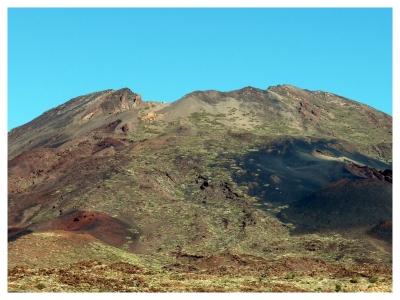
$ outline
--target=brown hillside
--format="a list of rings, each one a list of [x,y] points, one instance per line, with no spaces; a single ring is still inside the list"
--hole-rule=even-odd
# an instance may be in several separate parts
[[[279,85],[265,90],[252,87],[227,92],[211,91],[195,91],[170,104],[147,101],[129,89],[109,90],[78,97],[46,112],[32,121],[8,132],[8,258],[10,291],[226,291],[327,291],[391,291],[392,279],[391,227],[387,225],[392,219],[392,117],[360,103],[328,92],[304,90],[290,85]]]

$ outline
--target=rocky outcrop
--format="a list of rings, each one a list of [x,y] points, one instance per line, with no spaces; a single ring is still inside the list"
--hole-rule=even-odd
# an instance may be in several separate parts
[[[318,117],[320,114],[320,112],[316,106],[311,104],[308,100],[304,99],[300,101],[300,106],[299,111],[302,116],[310,118],[310,120],[313,120],[314,117]]]
[[[345,166],[346,169],[356,175],[361,177],[382,180],[392,183],[392,171],[391,169],[379,170],[378,169],[367,166],[360,166],[354,163],[346,163]]]
[[[121,128],[121,129],[124,133],[128,133],[126,132],[129,131],[129,124],[128,123],[124,124]]]
[[[140,106],[142,104],[142,100],[141,95],[133,93],[130,89],[126,88],[119,90],[109,94],[104,98],[100,105],[103,113],[108,114],[117,114],[131,109],[136,106]]]

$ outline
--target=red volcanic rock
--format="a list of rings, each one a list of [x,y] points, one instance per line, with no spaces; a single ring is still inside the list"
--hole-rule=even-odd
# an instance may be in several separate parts
[[[104,125],[96,129],[96,131],[100,132],[109,133],[113,133],[118,125],[122,122],[120,121],[122,120],[118,119],[114,121]]]
[[[305,99],[300,101],[300,104],[299,113],[303,114],[302,115],[302,117],[306,117],[310,115],[311,114],[316,117],[317,117],[320,115],[320,111],[313,105],[307,100],[306,101]]]
[[[384,170],[384,171],[374,168],[367,166],[360,166],[356,164],[352,163],[347,163],[346,165],[345,163],[345,168],[352,173],[356,175],[361,177],[382,180],[392,183],[392,170],[388,169]]]
[[[139,238],[139,233],[133,233],[128,230],[130,226],[117,219],[102,213],[93,211],[73,211],[53,219],[44,221],[22,228],[10,228],[8,231],[8,240],[14,240],[23,235],[25,235],[35,231],[52,231],[56,230],[71,231],[77,233],[87,233],[111,246],[120,247],[126,244],[128,240],[135,241]],[[129,246],[135,245],[132,242]]]
[[[299,111],[303,116],[306,116],[306,111],[302,106]]]
[[[95,153],[101,150],[112,146],[115,147],[123,146],[124,144],[121,140],[113,138],[105,138],[105,139],[101,141],[95,146],[94,145],[93,153]]]
[[[57,230],[78,231],[82,231],[86,230],[96,222],[96,219],[102,219],[105,215],[97,213],[91,212],[75,212],[75,213],[64,215],[58,218],[54,219],[50,221],[50,226],[52,230]]]
[[[307,107],[305,106],[310,105],[310,102],[306,100],[302,100],[301,102],[300,100],[300,105],[303,107]]]
[[[127,237],[136,238],[132,233],[127,230],[127,226],[117,219],[111,217],[100,212],[84,211],[77,211],[72,213],[64,215],[49,221],[49,224],[44,224],[44,227],[50,227],[51,230],[62,230],[79,232],[81,233],[86,232],[110,245],[119,247],[123,245],[127,242]]]

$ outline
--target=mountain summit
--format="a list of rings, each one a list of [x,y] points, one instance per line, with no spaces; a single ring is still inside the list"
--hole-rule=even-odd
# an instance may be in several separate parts
[[[133,93],[129,88],[124,88],[116,91],[109,90],[93,93],[75,98],[55,108],[49,110],[44,113],[30,122],[14,129],[9,134],[9,155],[14,155],[14,148],[16,153],[40,147],[57,147],[74,137],[84,134],[105,123],[113,116],[131,111],[142,104],[141,95]]]
[[[195,91],[170,104],[142,100],[141,95],[126,89],[102,91],[75,98],[44,113],[32,121],[8,132],[8,188],[9,268],[15,268],[10,274],[20,274],[19,266],[50,268],[57,278],[69,286],[67,290],[85,289],[85,284],[103,285],[79,272],[82,284],[54,268],[81,263],[97,275],[97,260],[126,274],[140,270],[142,277],[126,289],[164,291],[167,285],[155,286],[143,276],[147,274],[163,274],[172,280],[179,274],[201,278],[207,274],[212,282],[220,282],[223,275],[253,277],[255,290],[290,291],[308,291],[310,287],[300,283],[289,283],[289,277],[282,283],[278,279],[293,273],[310,280],[318,274],[326,279],[322,291],[333,291],[337,282],[348,282],[352,277],[369,278],[376,275],[386,279],[382,289],[390,290],[392,225],[392,117],[363,104],[328,92],[304,90],[290,85],[277,85],[264,90],[252,87],[227,92],[211,91]],[[244,291],[236,280],[227,291]],[[185,287],[166,290],[192,290],[191,284],[201,291],[197,283],[191,283]],[[276,276],[273,283],[258,284],[269,276]],[[113,289],[125,286],[120,279],[116,279]],[[36,260],[45,253],[52,253],[51,259]],[[14,276],[19,285],[23,277]]]
[[[367,154],[382,160],[391,161],[392,117],[368,106],[334,94],[320,91],[314,92],[300,89],[290,85],[279,85],[263,90],[248,86],[239,90],[229,92],[207,91],[197,91],[186,95],[179,100],[171,104],[152,102],[147,104],[146,112],[153,113],[155,117],[169,122],[201,111],[212,114],[222,114],[233,117],[235,122],[231,118],[222,123],[228,127],[248,130],[257,129],[262,132],[264,128],[271,134],[283,134],[334,137],[346,140],[357,145],[361,153]],[[28,123],[12,130],[9,134],[9,156],[17,155],[21,150],[25,151],[37,147],[54,147],[68,141],[71,137],[81,135],[108,123],[113,117],[117,116],[121,123],[130,123],[134,126],[137,116],[144,112],[143,108],[145,104],[141,99],[141,95],[134,93],[126,87],[116,91],[108,90],[74,98],[62,105],[50,110]],[[234,118],[231,111],[235,111]],[[257,115],[251,116],[256,111]],[[369,134],[372,129],[373,134]]]

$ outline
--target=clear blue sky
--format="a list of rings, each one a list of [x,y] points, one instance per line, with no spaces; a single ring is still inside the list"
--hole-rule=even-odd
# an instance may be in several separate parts
[[[392,8],[321,8],[317,9],[261,8],[217,8],[207,9],[169,8],[159,9],[130,8],[90,9],[76,8],[8,8],[8,130],[26,123],[48,110],[78,96],[107,89],[117,89],[128,87],[134,92],[142,94],[143,99],[169,102],[177,100],[191,91],[213,89],[223,91],[228,91],[250,86],[265,89],[272,85],[291,84],[305,89],[328,91],[366,104],[392,115]]]

